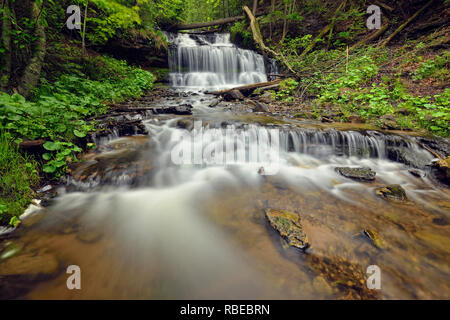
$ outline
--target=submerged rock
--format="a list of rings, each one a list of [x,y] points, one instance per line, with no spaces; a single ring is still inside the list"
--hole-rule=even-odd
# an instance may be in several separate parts
[[[367,288],[366,281],[367,276],[362,266],[351,261],[344,257],[332,256],[329,257],[325,256],[311,254],[311,255],[306,256],[306,260],[312,270],[318,274],[313,281],[313,286],[316,291],[322,295],[333,293],[337,299],[344,299],[348,300],[352,299],[365,300],[379,299],[379,292],[375,290],[371,290]]]
[[[394,184],[395,185],[390,185],[383,187],[378,188],[375,190],[376,194],[383,198],[387,200],[406,201],[407,199],[406,193],[405,191],[400,185]]]
[[[333,289],[322,276],[316,276],[313,280],[313,286],[316,291],[322,296],[326,296],[325,297],[329,296],[333,294]]]
[[[380,236],[377,232],[371,229],[364,229],[362,233],[371,243],[373,245],[377,248],[382,249],[386,249],[387,247],[386,243],[385,242]]]
[[[187,115],[191,115],[193,106],[189,104],[181,104],[183,105],[175,106],[170,106],[158,108],[153,108],[152,110],[154,114],[168,114]]]
[[[0,257],[0,261],[8,259],[18,254],[19,254],[23,247],[23,245],[22,244],[18,244],[14,242],[10,241],[6,242],[5,242],[3,246],[4,248],[1,252]]]
[[[425,176],[425,174],[419,170],[415,169],[409,169],[408,172],[412,175],[418,178],[426,177]]]
[[[349,178],[360,181],[371,181],[375,180],[376,172],[369,168],[360,167],[358,168],[340,167],[336,167],[335,169],[338,173],[347,178]]]
[[[433,163],[432,165],[433,171],[434,176],[440,181],[446,184],[446,185],[450,185],[450,156],[444,160],[442,159]]]
[[[297,248],[303,250],[307,249],[310,246],[306,235],[300,222],[300,219],[298,214],[290,212],[284,210],[266,209],[265,214],[268,221],[271,226],[272,227],[279,232],[280,235],[286,240],[289,245]]]
[[[223,98],[227,101],[240,100],[244,100],[245,97],[244,96],[239,90],[235,89],[230,91],[229,91],[224,94]]]
[[[268,105],[264,103],[258,102],[256,100],[253,110],[255,112],[270,112],[270,109]]]
[[[59,263],[57,259],[52,255],[47,253],[45,254],[40,254],[36,255],[32,253],[28,253],[26,254],[19,255],[10,258],[0,264],[0,276],[24,276],[32,278],[43,276],[48,276],[53,274],[58,271]]]

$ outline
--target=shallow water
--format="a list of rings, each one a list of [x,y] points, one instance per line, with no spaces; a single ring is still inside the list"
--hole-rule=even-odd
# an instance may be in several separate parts
[[[0,243],[0,256],[14,255],[0,262],[0,298],[53,299],[450,299],[450,191],[433,182],[426,166],[419,170],[420,177],[412,175],[405,164],[389,160],[389,149],[398,148],[410,151],[418,162],[429,163],[434,157],[417,145],[414,138],[352,125],[344,127],[276,118],[245,112],[246,106],[208,108],[214,97],[197,91],[201,88],[213,89],[267,80],[263,58],[253,52],[233,47],[225,34],[193,38],[181,34],[171,39],[175,44],[170,57],[172,85],[197,92],[177,91],[182,98],[163,97],[155,105],[193,104],[193,116],[157,115],[144,120],[149,136],[119,137],[117,131],[108,137],[94,138],[98,148],[88,154],[68,178],[50,207],[24,219],[22,226]],[[311,246],[306,252],[289,247],[266,220],[264,211],[269,208],[297,213]],[[369,167],[377,173],[373,182],[360,182],[343,177],[335,171],[335,167]],[[405,190],[409,201],[395,202],[380,198],[374,190],[389,184],[400,184]],[[366,285],[366,268],[375,264],[381,269],[381,290],[369,290]],[[69,276],[65,271],[70,264],[81,267],[81,290],[69,290],[65,282]],[[385,245],[381,249],[363,235],[363,230],[374,230]]]
[[[205,163],[177,165],[171,159],[173,149],[181,143],[178,138],[183,130],[176,121],[182,120],[193,125],[194,138],[203,133],[203,139],[191,141],[187,150],[204,150],[218,143],[208,133],[219,128],[226,132],[222,119],[233,119],[220,111],[206,113],[199,99],[212,99],[208,96],[201,95],[187,98],[197,100],[193,117],[156,116],[146,121],[149,137],[103,139],[100,156],[114,154],[108,147],[138,150],[138,154],[117,166],[117,157],[112,159],[103,173],[117,177],[105,185],[96,177],[92,176],[82,181],[70,180],[72,184],[56,198],[56,203],[46,211],[42,220],[30,228],[24,228],[13,241],[24,245],[23,252],[49,253],[59,260],[59,272],[49,278],[25,282],[25,288],[18,297],[33,299],[319,299],[327,298],[368,299],[423,299],[450,298],[450,276],[449,233],[450,191],[439,187],[427,177],[418,178],[410,174],[406,165],[388,160],[383,151],[392,139],[382,134],[305,129],[273,125],[269,127],[254,126],[260,130],[279,129],[280,144],[278,157],[265,158],[266,162],[231,161],[223,165]],[[268,225],[263,214],[266,208],[283,209],[298,213],[312,247],[305,253],[284,246],[277,232]],[[339,175],[334,168],[339,166],[367,166],[378,172],[374,182],[358,182]],[[388,201],[377,197],[374,189],[388,184],[399,184],[405,189],[409,200],[405,203]],[[381,290],[375,291],[365,288],[366,269],[370,264],[379,266],[382,273]],[[82,290],[68,290],[66,286],[67,274],[63,271],[70,265],[79,265],[82,272]],[[387,245],[385,249],[377,249],[360,233],[365,229],[376,230]],[[260,175],[257,170],[276,158],[276,175]],[[398,143],[408,145],[419,154],[432,160],[432,156],[421,150],[408,138],[396,137]],[[234,132],[249,132],[253,126],[242,126],[235,120],[228,128]],[[236,140],[232,151],[248,151],[249,146]],[[273,153],[274,149],[263,146],[263,154]],[[201,126],[194,127],[195,120],[203,120]],[[223,136],[225,146],[229,137]]]

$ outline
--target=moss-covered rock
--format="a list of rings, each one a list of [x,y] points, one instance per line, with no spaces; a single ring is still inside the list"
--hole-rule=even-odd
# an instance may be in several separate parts
[[[368,168],[361,167],[357,168],[341,167],[336,167],[335,170],[337,172],[343,176],[347,178],[348,178],[360,181],[371,181],[375,180],[375,178],[376,172]]]
[[[375,191],[377,195],[387,200],[404,201],[408,200],[407,199],[406,193],[405,191],[400,185],[394,184],[395,185],[390,185],[378,188]]]
[[[278,231],[281,236],[286,240],[289,245],[297,248],[303,250],[307,249],[310,246],[306,235],[300,222],[300,218],[298,214],[290,212],[283,210],[267,209],[265,212],[266,218],[271,226]]]
[[[371,243],[374,246],[379,249],[385,249],[387,248],[387,244],[386,243],[376,231],[371,229],[364,229],[362,233]]]

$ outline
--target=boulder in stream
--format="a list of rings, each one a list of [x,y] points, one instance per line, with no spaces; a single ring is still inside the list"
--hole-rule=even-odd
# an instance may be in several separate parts
[[[386,243],[376,231],[371,229],[364,229],[362,233],[370,242],[372,245],[379,249],[386,249],[387,247]]]
[[[214,99],[208,106],[208,107],[213,108],[217,106],[221,101],[221,99]]]
[[[235,89],[233,90],[231,90],[225,93],[223,97],[225,99],[223,100],[229,101],[240,100],[244,100],[245,97],[244,96],[239,90]]]
[[[447,185],[450,185],[450,156],[445,159],[446,160],[442,159],[432,163],[432,167],[433,173],[436,178],[440,181]]]
[[[310,246],[306,235],[300,222],[300,218],[298,214],[290,212],[284,210],[266,209],[265,213],[267,221],[268,221],[272,228],[278,231],[281,236],[286,240],[289,245],[299,249],[304,250]]]
[[[356,168],[344,167],[336,167],[335,170],[337,172],[343,176],[347,178],[349,178],[360,181],[371,181],[375,180],[375,178],[376,172],[369,168],[360,167]]]
[[[186,115],[192,115],[192,110],[193,106],[189,104],[181,104],[183,105],[175,106],[168,106],[157,108],[153,108],[152,110],[154,114],[167,114]]]
[[[407,199],[406,193],[404,189],[399,185],[397,184],[392,184],[394,185],[390,185],[378,188],[375,190],[376,194],[383,198],[387,200],[402,201],[406,201]]]

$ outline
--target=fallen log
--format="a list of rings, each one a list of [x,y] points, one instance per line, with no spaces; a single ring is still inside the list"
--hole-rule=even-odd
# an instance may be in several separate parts
[[[280,79],[277,79],[277,80],[266,82],[255,83],[253,84],[236,87],[219,91],[207,92],[207,93],[215,95],[223,95],[230,92],[234,90],[237,90],[244,94],[247,94],[258,88],[261,88],[274,85],[279,85]]]
[[[312,41],[306,49],[300,54],[299,58],[300,60],[315,47],[316,43],[327,33],[331,31],[332,27],[334,27],[334,23],[335,19],[341,10],[345,7],[347,0],[344,0],[336,10],[333,15],[332,19],[332,23],[329,24],[323,28],[320,32]]]
[[[241,20],[245,18],[242,14],[241,16],[231,17],[223,19],[205,22],[196,23],[190,24],[183,24],[177,25],[170,29],[177,30],[187,30],[196,29],[214,26],[218,25],[222,25],[232,23]]]
[[[189,30],[203,28],[222,25],[233,23],[240,20],[245,19],[245,15],[241,15],[239,16],[231,17],[217,20],[204,22],[188,24],[182,24],[176,25],[170,28],[170,30]],[[269,12],[264,11],[260,11],[254,16],[259,16],[267,14]]]
[[[382,48],[386,46],[395,36],[399,33],[411,22],[424,11],[435,1],[433,0],[431,0],[428,2],[420,9],[413,15],[404,23],[398,28],[385,40],[381,43],[380,47]]]
[[[389,25],[388,23],[381,28],[375,32],[364,38],[351,47],[350,46],[349,51],[352,51],[357,48],[376,39],[380,36],[388,29]]]
[[[40,139],[38,140],[28,140],[22,141],[19,145],[20,148],[23,149],[29,149],[35,147],[41,147],[45,142],[44,140]]]

